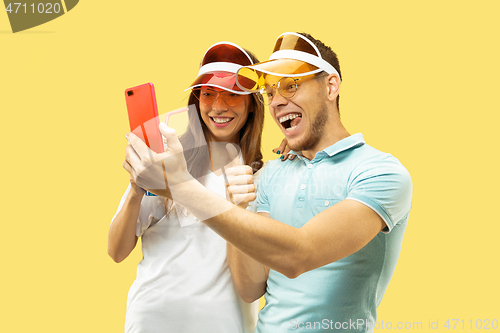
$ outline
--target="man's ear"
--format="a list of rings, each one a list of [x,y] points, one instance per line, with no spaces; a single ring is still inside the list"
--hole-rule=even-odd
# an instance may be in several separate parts
[[[327,91],[328,99],[332,101],[334,101],[337,97],[339,95],[340,83],[341,82],[339,77],[335,74],[329,74],[327,78]]]

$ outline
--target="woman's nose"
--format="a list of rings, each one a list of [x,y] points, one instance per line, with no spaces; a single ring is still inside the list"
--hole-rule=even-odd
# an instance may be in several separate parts
[[[216,111],[223,111],[228,109],[228,105],[225,102],[221,94],[218,94],[212,105],[212,109]]]

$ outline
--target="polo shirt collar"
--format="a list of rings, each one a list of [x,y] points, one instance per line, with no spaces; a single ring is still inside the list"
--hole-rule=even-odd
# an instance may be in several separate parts
[[[357,133],[350,136],[339,141],[332,145],[317,153],[314,159],[325,157],[327,155],[331,157],[344,151],[364,145],[365,143],[363,135],[361,133]],[[289,152],[302,158],[303,156],[301,152],[291,151]]]
[[[361,133],[357,133],[352,135],[337,142],[331,146],[328,147],[323,150],[325,152],[331,157],[337,154],[350,149],[358,147],[365,144],[364,138],[362,134]]]

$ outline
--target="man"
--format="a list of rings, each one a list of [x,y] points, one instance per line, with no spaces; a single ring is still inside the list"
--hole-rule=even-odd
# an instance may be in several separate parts
[[[287,162],[273,161],[266,166],[260,179],[257,197],[257,214],[246,211],[211,193],[186,173],[181,147],[173,130],[160,125],[170,147],[166,153],[158,155],[150,152],[141,141],[130,134],[124,166],[139,184],[160,195],[170,195],[216,232],[228,241],[228,260],[236,286],[243,299],[250,302],[265,294],[266,304],[259,315],[256,332],[271,333],[294,331],[317,332],[331,330],[372,331],[376,320],[376,308],[380,302],[395,268],[410,210],[412,185],[410,175],[397,159],[365,144],[361,134],[350,135],[340,120],[338,101],[341,78],[337,57],[327,46],[306,34],[285,33],[278,38],[274,51],[269,61],[246,67],[239,71],[238,82],[243,89],[258,91],[284,135],[296,158]],[[241,175],[241,166],[227,170],[231,193],[235,199],[247,201],[253,188],[248,177]],[[170,191],[163,189],[167,179]]]

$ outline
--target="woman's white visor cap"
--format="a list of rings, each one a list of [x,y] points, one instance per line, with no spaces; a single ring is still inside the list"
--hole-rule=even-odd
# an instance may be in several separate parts
[[[238,70],[244,66],[252,65],[253,61],[247,52],[242,48],[234,43],[226,42],[220,42],[211,46],[206,52],[202,60],[198,75],[196,79],[185,91],[191,89],[200,89],[205,86],[226,90],[238,94],[251,94],[241,89],[236,83],[235,77]]]

